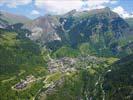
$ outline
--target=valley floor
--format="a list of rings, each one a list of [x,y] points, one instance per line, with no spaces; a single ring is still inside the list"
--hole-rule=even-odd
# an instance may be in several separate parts
[[[42,100],[61,100],[61,98],[64,98],[64,100],[72,100],[92,98],[96,98],[98,97],[103,98],[104,91],[102,91],[102,84],[104,72],[109,71],[109,67],[113,62],[117,60],[117,58],[104,58],[92,56],[88,56],[84,57],[79,57],[75,58],[65,57],[58,59],[49,59],[48,63],[46,64],[48,65],[47,69],[43,68],[44,67],[41,67],[35,70],[36,72],[29,74],[24,70],[20,71],[17,76],[15,75],[7,79],[3,79],[0,83],[3,91],[0,91],[1,93],[0,99],[5,100],[9,100],[9,98],[11,98],[15,100],[19,99]],[[7,93],[5,94],[4,94],[6,89],[8,89]],[[45,69],[47,72],[47,74],[43,74],[46,73]],[[101,89],[102,93],[100,91]]]

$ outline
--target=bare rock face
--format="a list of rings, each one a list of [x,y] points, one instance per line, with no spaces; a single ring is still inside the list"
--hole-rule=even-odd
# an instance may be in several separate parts
[[[32,32],[32,34],[28,37],[32,40],[36,40],[40,38],[42,33],[43,33],[43,29],[39,27],[36,27],[31,30]]]
[[[5,24],[0,23],[0,28],[2,29],[4,29],[9,25]]]
[[[31,31],[31,36],[29,37],[33,40],[39,40],[43,43],[50,42],[50,41],[59,40],[59,41],[61,40],[57,33],[56,32],[56,26],[57,26],[59,22],[58,21],[58,17],[54,16],[43,16],[45,17],[40,17],[36,19],[30,23],[26,24],[25,27]]]

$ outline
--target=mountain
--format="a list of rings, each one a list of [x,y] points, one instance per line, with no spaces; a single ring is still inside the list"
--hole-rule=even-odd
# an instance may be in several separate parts
[[[127,21],[127,22],[133,29],[133,18],[129,18],[125,20]]]
[[[86,54],[91,53],[89,54],[104,55],[121,55],[130,54],[132,51],[132,50],[129,45],[129,48],[131,52],[129,53],[127,49],[122,49],[128,46],[125,46],[129,44],[132,42],[133,38],[133,31],[130,24],[129,23],[128,25],[129,21],[123,19],[117,14],[113,12],[108,8],[104,8],[102,9],[97,9],[89,11],[79,11],[73,10],[63,15],[47,15],[39,17],[31,21],[27,18],[26,17],[8,13],[6,12],[1,12],[0,22],[0,27],[3,28],[14,29],[12,28],[17,29],[17,23],[21,23],[24,24],[23,28],[27,29],[32,33],[27,35],[31,40],[35,41],[40,44],[40,45],[45,46],[53,51],[57,50],[63,46],[68,46],[73,49],[78,49],[79,52],[86,52]],[[85,49],[90,49],[86,51]],[[124,51],[122,50],[126,50],[126,52]]]
[[[133,89],[132,87],[133,85],[133,55],[128,55],[130,56],[125,57],[118,61],[114,64],[112,66],[111,71],[107,72],[105,75],[104,83],[103,85],[105,92],[105,99],[108,100],[132,100],[133,98],[133,91],[132,93]]]
[[[40,17],[36,19],[31,22],[26,24],[25,27],[25,28],[29,29],[32,33],[30,37],[32,40],[38,40],[42,42],[44,45],[44,43],[56,40],[60,40],[60,38],[56,32],[56,26],[60,25],[59,24],[58,20],[58,16],[55,16],[47,15],[43,17]]]
[[[121,52],[122,54],[122,47],[131,42],[132,42],[133,38],[133,32],[130,28],[129,24],[117,14],[113,12],[108,8],[104,8],[102,9],[98,9],[90,11],[79,11],[73,10],[63,15],[58,16],[48,15],[41,17],[40,17],[36,19],[30,23],[26,24],[25,28],[29,29],[31,32],[30,38],[42,44],[43,45],[45,45],[52,50],[56,50],[62,46],[67,45],[68,45],[72,48],[75,48],[80,50],[82,49],[79,49],[86,45],[83,44],[87,43],[90,49],[91,47],[92,51],[90,50],[93,54],[97,54],[104,55],[103,52],[106,54],[115,55],[120,55]]]
[[[3,29],[7,27],[8,27],[8,23],[5,19],[4,21],[0,16],[0,28],[4,28]],[[1,17],[1,13],[0,15]]]
[[[30,19],[24,16],[11,13],[2,11],[0,11],[0,17],[1,19],[6,21],[10,24],[22,23],[26,23],[26,22],[30,21]]]
[[[121,41],[125,38],[130,34],[129,31],[129,25],[121,18],[117,14],[113,12],[109,9],[107,8],[106,8],[99,10],[95,10],[88,12],[78,12],[74,14],[73,15],[68,17],[62,18],[60,19],[63,19],[63,23],[66,19],[66,21],[63,26],[64,29],[66,33],[67,39],[70,43],[73,46],[77,46],[81,43],[87,42],[91,45],[96,49],[111,49],[112,47],[112,51],[116,52],[118,48],[119,45],[120,47],[119,41]]]
[[[2,11],[0,11],[0,28],[5,28],[9,25],[19,23],[23,23],[23,24],[28,22],[31,21],[30,19],[24,16],[15,14]]]
[[[133,38],[133,31],[129,22],[131,22],[123,19],[117,14],[111,11],[110,8],[105,8],[101,9],[97,9],[89,11],[79,11],[73,10],[63,15],[47,15],[39,17],[31,21],[27,18],[23,16],[13,14],[1,11],[0,14],[0,27],[2,28],[6,28],[10,29],[14,28],[15,29],[18,24],[16,23],[21,23],[25,25],[22,27],[27,29],[32,33],[26,36],[32,40],[35,41],[40,44],[40,45],[45,46],[53,51],[57,50],[63,46],[69,46],[70,48],[77,49],[81,52],[83,51],[91,54],[106,55],[123,55],[124,50],[126,49],[122,49],[128,46],[125,46],[129,44],[132,42]],[[85,47],[87,49],[91,48],[90,50],[85,51]],[[127,55],[130,52],[126,52]],[[132,48],[131,51],[132,53]]]

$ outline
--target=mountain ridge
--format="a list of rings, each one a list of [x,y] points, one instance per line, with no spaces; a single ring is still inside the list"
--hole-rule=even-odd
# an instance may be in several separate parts
[[[106,7],[106,8],[87,11],[79,11],[73,10],[63,15],[47,15],[39,17],[25,24],[24,24],[23,28],[27,29],[32,32],[28,36],[31,40],[35,41],[41,45],[44,46],[44,45],[49,48],[57,50],[59,48],[64,45],[68,45],[72,48],[78,48],[83,45],[81,44],[87,42],[90,46],[92,48],[98,53],[103,49],[106,49],[103,51],[109,51],[113,54],[119,54],[121,51],[124,45],[129,44],[127,43],[132,42],[133,33],[128,23],[123,19],[116,13],[112,11],[111,10],[110,8]],[[58,47],[57,48],[53,48],[48,44],[53,44]]]

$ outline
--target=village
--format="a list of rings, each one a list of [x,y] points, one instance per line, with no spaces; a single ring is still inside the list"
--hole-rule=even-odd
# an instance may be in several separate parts
[[[16,84],[11,88],[14,90],[23,90],[27,88],[29,84],[37,80],[36,79],[33,75],[32,75],[27,76],[24,80],[22,80]]]
[[[84,60],[85,62],[86,60],[86,64],[91,62],[92,63],[99,63],[102,61],[98,60],[97,59],[97,58],[92,56],[88,56],[83,58],[82,57],[76,58],[72,58],[66,57],[59,59],[50,59],[48,63],[48,67],[47,67],[49,72],[51,75],[58,72],[63,73],[68,73],[69,75],[69,72],[74,72],[78,70],[77,67],[77,63],[79,67],[80,62],[81,63],[85,63]],[[30,75],[28,76],[24,79],[19,82],[12,87],[13,90],[22,90],[26,89],[29,85],[30,84],[35,81],[39,79],[37,79],[32,75]],[[85,68],[89,68],[89,66],[85,65],[84,69]],[[54,86],[52,85],[50,86],[48,87],[50,88],[52,86]],[[58,81],[59,80],[55,81],[58,82]]]
[[[73,71],[77,71],[76,70],[74,67],[74,66],[76,63],[78,59],[66,57],[56,60],[54,59],[51,59],[48,63],[48,69],[49,73],[54,73],[58,71],[63,72],[63,73],[66,72],[71,71],[69,72]]]
[[[81,68],[84,69],[82,68],[89,69],[90,69],[90,65],[92,68],[92,66],[96,67],[97,65],[95,64],[98,64],[102,62],[103,62],[104,59],[97,59],[96,57],[90,56],[89,55],[83,58],[84,57],[81,57],[75,58],[65,57],[58,59],[49,59],[47,68],[49,73],[49,75],[45,76],[42,78],[43,77],[37,78],[36,78],[32,75],[30,75],[26,76],[26,78],[22,80],[13,86],[12,87],[13,90],[18,91],[22,91],[26,89],[34,82],[41,79],[45,79],[43,83],[45,84],[43,88],[44,88],[47,90],[43,91],[42,93],[40,89],[38,93],[40,93],[41,92],[40,96],[43,96],[45,94],[49,94],[54,91],[56,91],[56,86],[61,86],[59,85],[63,84],[64,80],[63,75],[71,75],[71,73],[74,73],[78,71],[81,66],[79,65],[83,65],[85,66]]]

